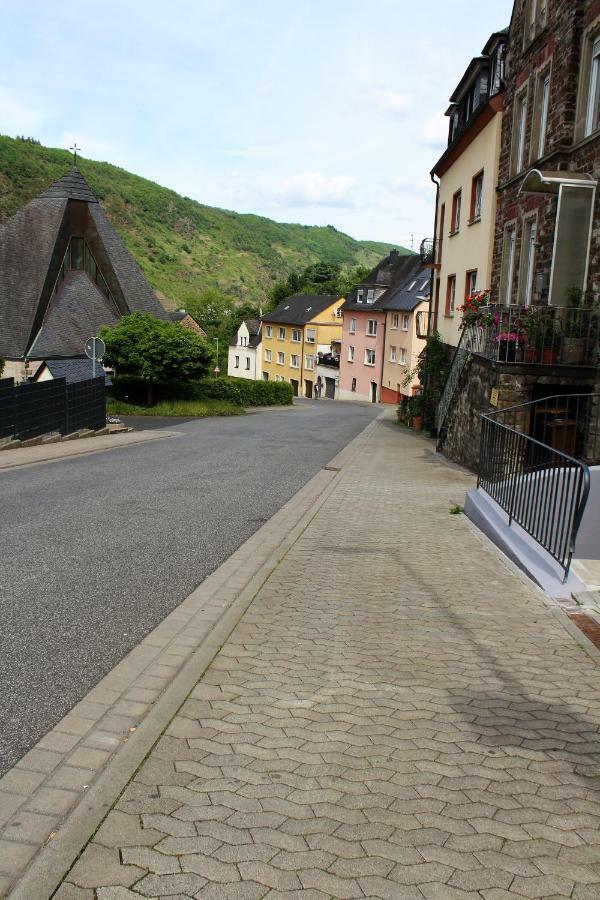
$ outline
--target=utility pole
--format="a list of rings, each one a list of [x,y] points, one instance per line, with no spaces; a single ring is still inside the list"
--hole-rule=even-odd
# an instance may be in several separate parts
[[[220,372],[219,363],[219,338],[217,337],[213,339],[216,343],[216,364],[214,370],[213,370],[215,375],[218,376]]]

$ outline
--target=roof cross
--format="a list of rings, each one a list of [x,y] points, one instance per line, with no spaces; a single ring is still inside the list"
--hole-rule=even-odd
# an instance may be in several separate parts
[[[77,152],[81,150],[81,148],[77,146],[76,141],[75,141],[73,146],[69,148],[72,153],[73,151],[74,157],[74,161],[73,163],[75,167],[77,164]]]

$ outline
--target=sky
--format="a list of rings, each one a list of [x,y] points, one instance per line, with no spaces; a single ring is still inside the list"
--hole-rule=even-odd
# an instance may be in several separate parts
[[[209,205],[263,215],[281,221],[333,226],[358,238],[415,246],[432,232],[435,192],[428,173],[446,145],[448,99],[472,57],[478,55],[490,34],[508,25],[513,0],[430,0],[422,4],[398,0],[105,0],[100,4],[55,0],[0,0],[0,134],[33,136],[46,145],[68,149],[76,140],[85,157],[108,161]]]

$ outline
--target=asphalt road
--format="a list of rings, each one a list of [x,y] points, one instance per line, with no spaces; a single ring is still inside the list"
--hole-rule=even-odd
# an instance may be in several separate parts
[[[380,412],[376,406],[303,400],[292,410],[267,411],[244,417],[143,422],[178,432],[176,436],[143,444],[20,469],[0,471],[0,775],[10,768],[162,619]]]

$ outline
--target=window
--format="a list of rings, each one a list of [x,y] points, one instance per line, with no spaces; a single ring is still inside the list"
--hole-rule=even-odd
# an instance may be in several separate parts
[[[278,334],[278,339],[281,340],[285,340],[286,336],[286,331],[285,327],[279,327]]]
[[[337,318],[342,318],[343,316],[343,311],[341,306],[337,307],[334,311],[334,317]]]
[[[536,92],[536,104],[534,124],[534,135],[532,138],[532,153],[533,159],[539,159],[544,155],[546,142],[546,136],[549,104],[550,90],[550,73],[547,71],[538,77]]]
[[[355,317],[352,317],[350,320],[349,332],[353,334],[357,331],[356,330],[357,321]]]
[[[277,354],[277,364],[282,365],[284,365],[285,361],[285,355],[283,352],[279,351]]]
[[[477,275],[477,270],[471,270],[466,272],[465,287],[465,299],[470,296],[474,293],[476,289]]]
[[[292,368],[299,368],[300,364],[300,357],[297,355],[292,354],[291,356],[291,360],[290,364]]]
[[[396,363],[397,359],[397,350],[396,346],[391,346],[390,349],[390,362],[392,363]]]
[[[240,358],[239,355],[236,355],[235,358],[234,368],[239,368],[239,362]]]
[[[366,300],[368,304],[372,304],[374,301],[374,293],[375,295],[374,289],[368,289],[367,292]]]
[[[404,331],[408,331],[409,329],[409,315],[407,314],[403,314],[402,319],[402,330]]]
[[[445,314],[448,317],[453,317],[454,315],[456,291],[456,275],[449,275],[447,281],[446,303]]]
[[[355,357],[355,347],[351,345],[348,348],[348,360],[349,362],[353,362]]]
[[[315,343],[316,341],[316,329],[312,328],[307,328],[306,331],[306,342],[309,343]]]
[[[266,336],[267,338],[271,338],[272,336],[272,326],[268,325],[266,327]]]
[[[293,329],[292,332],[292,342],[300,343],[301,341],[301,333],[300,329]]]
[[[471,200],[470,221],[472,223],[480,220],[482,209],[483,183],[484,173],[482,171],[472,178]]]
[[[375,351],[369,348],[365,349],[365,356],[364,361],[365,365],[374,366],[375,364]]]
[[[516,227],[513,225],[506,228],[504,236],[501,288],[501,296],[503,304],[507,306],[511,304],[514,273],[515,254],[516,244]]]
[[[247,344],[247,338],[243,336],[240,339],[240,345],[242,346],[246,346]]]
[[[591,48],[591,56],[589,72],[589,78],[587,86],[585,116],[584,137],[588,136],[597,130],[599,125],[600,99],[600,35],[596,35]]]
[[[362,289],[358,289],[357,292],[357,300],[358,304],[363,302],[364,290]]]
[[[250,358],[248,357],[246,357],[245,363],[246,363],[245,368],[248,372],[250,369]]]
[[[375,336],[377,333],[377,320],[367,320],[367,330],[366,332],[368,336]]]
[[[405,365],[406,364],[406,360],[407,352],[405,348],[400,348],[400,356],[399,361],[401,365]]]
[[[394,329],[398,329],[399,323],[399,314],[397,313],[392,313],[391,328]]]
[[[527,92],[526,89],[517,96],[515,104],[515,115],[513,131],[513,173],[517,173],[522,170],[525,162],[525,138],[527,114]]]
[[[315,356],[313,355],[308,355],[308,353],[305,357],[305,366],[307,370],[314,370]]]
[[[521,254],[521,271],[519,283],[520,302],[526,306],[530,306],[532,300],[536,245],[537,223],[535,219],[532,218],[525,221],[523,232]]]
[[[453,195],[451,229],[450,235],[456,234],[459,231],[460,227],[461,205],[462,201],[462,191],[460,190]]]
[[[269,364],[272,360],[272,351],[269,349],[265,349],[265,362],[269,362]]]
[[[534,40],[541,30],[545,29],[547,16],[547,0],[527,0],[527,13],[525,21],[524,44],[526,46]]]
[[[352,393],[356,391],[356,386],[357,382],[356,378],[352,378],[351,389]]]

